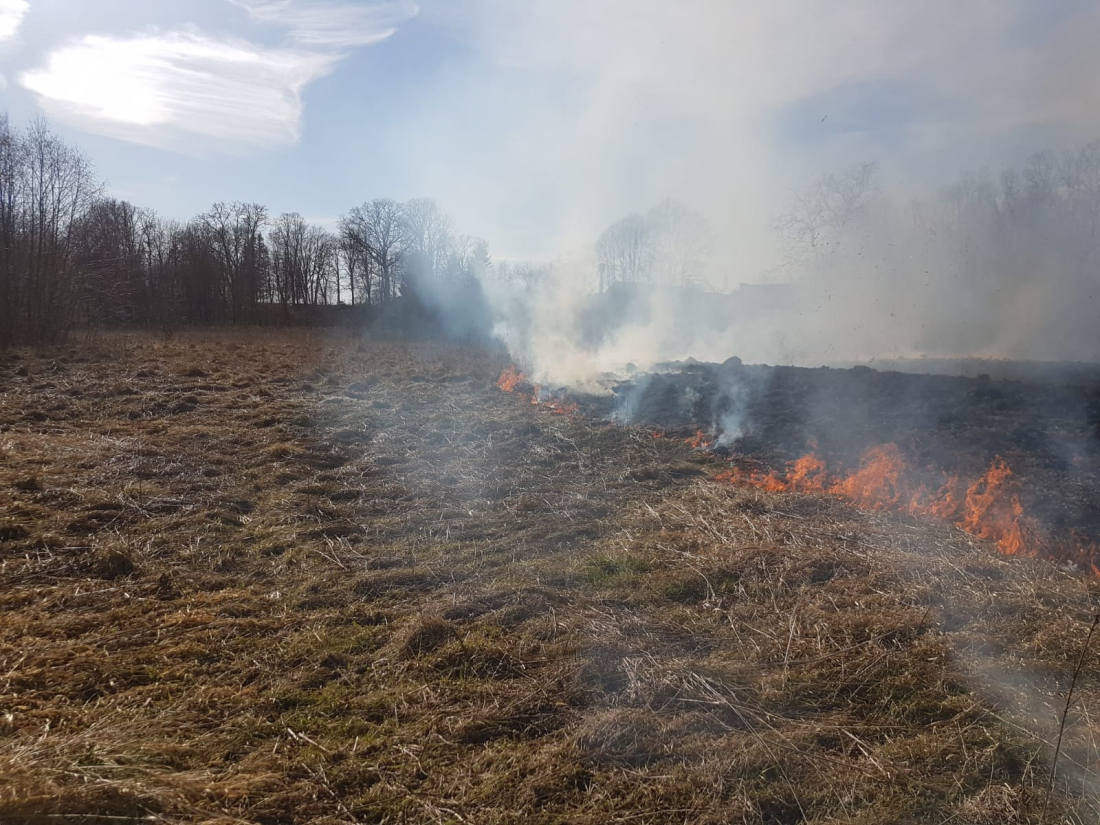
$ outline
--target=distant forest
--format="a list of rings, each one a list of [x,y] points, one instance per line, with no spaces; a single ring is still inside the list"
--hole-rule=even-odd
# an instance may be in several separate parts
[[[0,113],[0,346],[58,341],[72,330],[125,325],[165,329],[194,324],[290,323],[325,314],[319,307],[357,306],[359,318],[406,296],[421,296],[407,306],[430,306],[426,317],[450,335],[487,335],[501,310],[529,318],[546,314],[564,288],[606,293],[618,282],[669,290],[712,289],[738,271],[736,259],[712,260],[714,237],[706,217],[672,198],[614,222],[595,241],[588,259],[556,263],[493,262],[486,241],[458,233],[446,212],[429,197],[402,202],[380,197],[349,209],[331,229],[311,223],[297,213],[271,214],[260,203],[222,202],[184,223],[106,195],[87,156],[58,137],[42,119],[18,130]],[[1100,341],[1095,308],[1100,291],[1100,140],[1061,152],[1032,154],[1022,168],[963,174],[954,183],[928,191],[884,187],[875,163],[863,163],[809,180],[775,222],[783,262],[764,277],[791,286],[807,307],[829,306],[829,312],[790,321],[806,334],[807,346],[840,340],[854,351],[994,352],[1067,359],[1100,359]],[[493,313],[481,288],[490,273],[495,286],[511,289]]]
[[[385,304],[419,282],[438,280],[454,283],[475,279],[492,265],[486,242],[456,233],[448,215],[431,198],[401,203],[381,197],[350,209],[334,231],[312,224],[295,212],[272,216],[260,203],[219,203],[185,223],[164,218],[152,211],[106,195],[89,158],[57,136],[43,119],[23,130],[12,128],[5,113],[0,116],[0,346],[57,341],[73,329],[125,324],[166,328],[182,325],[290,320],[293,307],[337,304],[375,306]]]

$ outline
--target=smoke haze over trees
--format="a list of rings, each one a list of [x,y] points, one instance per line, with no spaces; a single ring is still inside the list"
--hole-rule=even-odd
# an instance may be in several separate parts
[[[1094,318],[1100,291],[1100,144],[1099,140],[1059,154],[1045,152],[1032,155],[1021,168],[964,173],[948,186],[921,190],[885,180],[875,163],[866,162],[813,178],[793,194],[774,224],[783,252],[780,264],[766,273],[742,272],[735,257],[709,255],[714,236],[703,217],[670,199],[646,214],[632,213],[610,226],[596,242],[594,260],[544,267],[512,267],[498,303],[506,319],[500,326],[511,348],[525,358],[536,381],[580,385],[606,372],[692,357],[720,362],[734,354],[750,361],[809,365],[922,357],[1100,361],[1100,327]],[[615,293],[614,305],[577,296],[586,290]],[[721,289],[739,275],[740,288]],[[593,341],[593,315],[602,333]]]
[[[807,356],[815,340],[842,359],[863,359],[886,355],[932,355],[1051,360],[1100,360],[1100,331],[1094,313],[1100,293],[1100,144],[1099,140],[1065,152],[1033,154],[1020,169],[962,174],[954,183],[929,193],[888,188],[868,163],[812,182],[779,221],[789,252],[783,276],[797,284],[803,336],[787,338],[791,357]]]
[[[443,329],[465,335],[499,335],[539,379],[569,383],[622,367],[687,357],[812,364],[922,355],[1074,360],[1100,360],[1100,332],[1094,318],[1100,256],[1100,140],[1059,154],[1036,153],[1019,169],[961,174],[953,184],[929,191],[889,183],[872,162],[817,176],[796,192],[775,222],[783,263],[768,273],[741,272],[735,257],[714,253],[737,245],[703,215],[671,197],[612,223],[584,253],[549,263],[492,260],[487,242],[457,233],[450,217],[434,200],[374,198],[349,209],[330,230],[294,212],[272,215],[261,203],[219,202],[188,222],[173,221],[104,193],[86,156],[57,137],[41,119],[21,131],[0,118],[0,344],[56,340],[75,327],[292,321],[295,308],[331,305],[384,306],[403,295],[417,295]],[[722,290],[736,278],[751,283],[763,277],[764,286]]]
[[[680,287],[692,285],[702,274],[711,248],[711,232],[706,218],[673,198],[669,197],[643,215],[633,212],[605,230],[594,246],[598,257],[599,287],[601,292],[615,283],[644,283]]]

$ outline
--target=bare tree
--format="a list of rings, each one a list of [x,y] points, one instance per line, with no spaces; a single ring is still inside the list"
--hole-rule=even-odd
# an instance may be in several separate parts
[[[266,207],[252,203],[235,202],[231,204],[217,203],[199,219],[209,234],[213,254],[218,264],[222,287],[221,292],[223,316],[234,322],[242,320],[253,311],[262,292],[266,274],[263,270],[266,254],[261,232],[267,221]]]
[[[177,222],[161,219],[153,210],[141,210],[139,217],[140,248],[143,259],[143,267],[149,304],[146,322],[166,331],[182,321],[182,286],[180,278],[180,236],[183,229]]]
[[[787,211],[778,218],[776,226],[787,246],[788,255],[794,260],[816,255],[839,244],[846,229],[864,215],[871,199],[877,190],[877,168],[873,162],[863,162],[836,174],[827,174],[816,178],[795,194]]]
[[[684,287],[698,279],[711,251],[712,237],[706,217],[668,196],[647,214],[646,219],[651,237],[653,260],[652,278],[655,282],[670,286]]]
[[[386,302],[397,295],[397,276],[406,238],[402,206],[392,199],[382,198],[367,202],[350,210],[340,221],[341,235],[345,243],[360,251],[363,257],[373,262],[378,279],[378,290],[380,302]]]
[[[404,204],[383,197],[368,201],[342,218],[339,236],[307,223],[298,213],[286,213],[270,223],[264,206],[245,202],[220,202],[184,225],[162,220],[154,213],[121,200],[101,197],[88,161],[79,152],[60,141],[41,120],[25,130],[12,129],[5,114],[0,114],[0,295],[0,345],[56,338],[77,323],[158,324],[255,321],[260,304],[278,302],[288,315],[290,305],[342,303],[347,293],[352,304],[395,299],[414,270],[476,294],[479,280],[493,269],[486,242],[454,233],[449,216],[431,199],[417,199]],[[436,290],[435,297],[466,295],[459,291]]]
[[[319,305],[329,303],[336,274],[336,255],[337,245],[335,236],[319,226],[310,226],[306,234],[302,262],[305,278],[308,288],[308,304]]]
[[[652,235],[644,217],[637,213],[632,213],[609,227],[601,236],[595,245],[599,264],[599,290],[604,291],[616,282],[635,283],[651,281],[654,252]]]
[[[22,286],[20,253],[21,249],[21,228],[24,185],[24,156],[25,148],[20,136],[11,129],[7,115],[0,116],[0,293],[5,297],[0,303],[0,346],[18,339],[21,324]]]
[[[445,274],[456,241],[450,216],[431,198],[417,198],[404,203],[402,211],[406,250],[418,263],[414,277],[434,278]]]
[[[297,213],[283,213],[274,222],[269,235],[270,245],[272,298],[282,305],[285,319],[289,321],[289,306],[293,304],[304,303],[307,289],[302,264],[307,226],[305,220]]]
[[[348,237],[341,228],[340,234],[337,240],[337,268],[342,267],[347,276],[347,281],[350,295],[349,299],[351,304],[355,305],[357,301],[356,291],[360,280],[363,276],[363,257],[354,241]],[[369,286],[366,292],[366,301],[369,305]]]
[[[311,225],[298,213],[284,213],[275,221],[270,233],[272,297],[283,306],[285,319],[289,320],[289,305],[316,305],[328,303],[333,289],[338,290],[337,238],[322,228]]]
[[[140,228],[140,210],[128,202],[107,198],[96,199],[78,221],[76,229],[76,257],[81,272],[80,285],[80,316],[86,324],[111,323],[135,323],[143,320],[147,306],[146,282]]]
[[[5,118],[0,130],[0,240],[4,245],[3,283],[10,324],[5,325],[11,338],[32,341],[53,339],[64,333],[72,322],[78,293],[74,256],[77,225],[98,194],[99,187],[94,179],[91,164],[80,152],[61,141],[42,120],[36,120],[24,134],[12,133]]]

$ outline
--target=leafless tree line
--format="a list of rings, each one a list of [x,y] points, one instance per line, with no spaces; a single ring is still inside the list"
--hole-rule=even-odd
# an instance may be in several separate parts
[[[82,155],[56,138],[42,122],[36,122],[23,133],[12,131],[5,116],[0,119],[0,296],[0,343],[55,335],[72,309],[75,297],[71,290],[80,226],[99,194],[88,160]]]
[[[461,282],[481,275],[492,266],[486,242],[456,233],[450,217],[430,198],[405,203],[379,198],[349,210],[333,232],[293,212],[272,217],[264,206],[246,202],[220,203],[186,223],[105,195],[86,156],[57,137],[41,119],[22,131],[0,116],[0,345],[56,341],[75,327],[118,323],[167,327],[190,323],[247,323],[272,320],[272,314],[291,320],[291,307],[342,304],[379,306],[418,288],[429,289],[438,281]]]

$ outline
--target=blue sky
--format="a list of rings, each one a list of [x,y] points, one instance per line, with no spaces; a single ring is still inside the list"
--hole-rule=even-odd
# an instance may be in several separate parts
[[[895,180],[932,185],[976,164],[996,168],[1033,152],[1100,136],[1100,75],[1094,53],[1100,30],[1100,8],[1083,0],[1002,0],[986,3],[793,0],[753,3],[728,0],[391,0],[0,0],[0,99],[16,124],[43,112],[65,137],[87,150],[114,194],[184,220],[218,200],[248,200],[328,222],[366,198],[434,196],[453,214],[460,230],[487,238],[498,257],[546,257],[587,243],[615,218],[672,194],[706,212],[723,240],[722,253],[749,280],[774,254],[770,220],[799,179],[864,158],[878,161]]]

